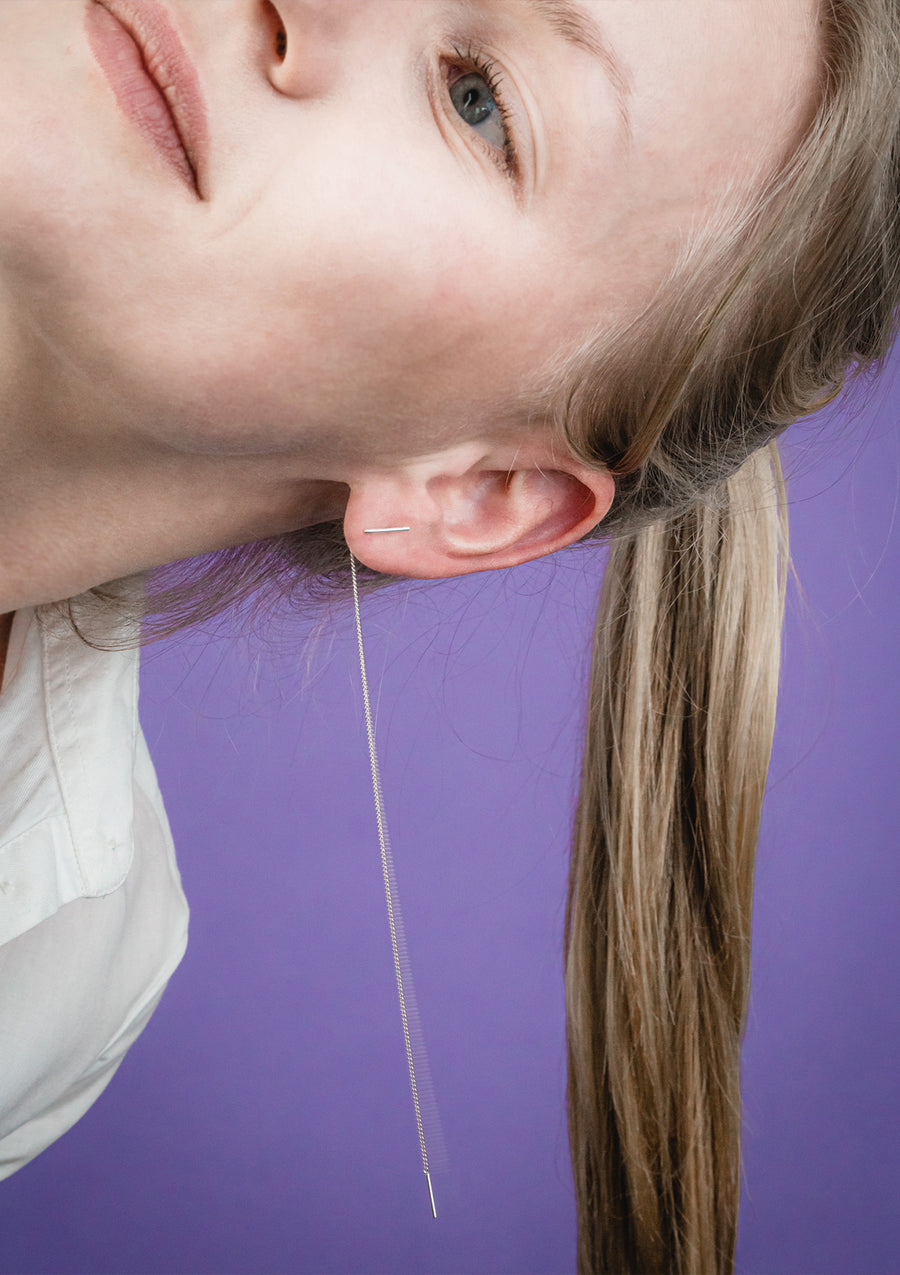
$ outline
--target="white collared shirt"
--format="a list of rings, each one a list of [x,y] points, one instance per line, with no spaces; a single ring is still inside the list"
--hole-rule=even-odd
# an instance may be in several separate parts
[[[187,910],[162,801],[137,714],[138,653],[133,650],[109,652],[91,649],[52,612],[24,610],[14,616],[0,703],[0,1179],[16,1171],[74,1124],[94,1102],[149,1019],[187,944]]]

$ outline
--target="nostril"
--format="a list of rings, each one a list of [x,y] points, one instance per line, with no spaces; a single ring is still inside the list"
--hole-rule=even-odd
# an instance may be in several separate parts
[[[270,0],[263,0],[263,7],[271,34],[271,46],[278,61],[284,62],[287,52],[287,32],[276,7]]]

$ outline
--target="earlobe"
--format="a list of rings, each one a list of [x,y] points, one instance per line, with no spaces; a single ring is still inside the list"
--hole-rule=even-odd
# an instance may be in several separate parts
[[[345,536],[356,558],[376,571],[416,578],[442,578],[514,565],[546,555],[581,538],[604,518],[614,495],[614,480],[607,470],[590,468],[550,447],[508,447],[508,463],[503,448],[462,446],[391,472],[369,475],[352,485],[345,517]]]

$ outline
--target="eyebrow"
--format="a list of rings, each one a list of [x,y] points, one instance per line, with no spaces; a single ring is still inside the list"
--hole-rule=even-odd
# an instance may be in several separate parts
[[[631,92],[631,85],[622,65],[597,22],[574,0],[523,0],[527,5],[560,34],[567,43],[587,51],[600,61],[614,89],[619,111],[626,130],[630,132],[630,115],[628,107],[628,98]]]

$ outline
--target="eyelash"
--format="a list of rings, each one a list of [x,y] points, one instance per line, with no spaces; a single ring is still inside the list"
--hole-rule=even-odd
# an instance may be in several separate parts
[[[518,171],[519,161],[511,115],[505,100],[503,86],[503,73],[494,60],[471,46],[463,50],[454,45],[455,69],[462,75],[477,73],[483,78],[497,107],[504,134],[504,149],[501,157],[495,147],[490,146],[471,130],[491,159],[506,176],[512,176]]]

